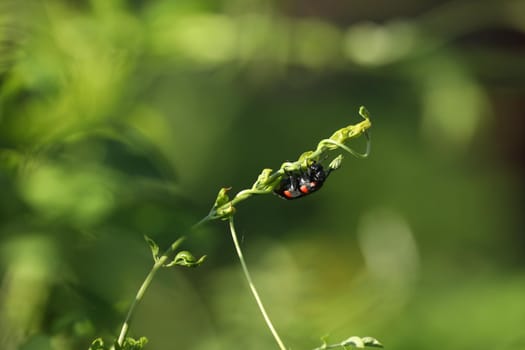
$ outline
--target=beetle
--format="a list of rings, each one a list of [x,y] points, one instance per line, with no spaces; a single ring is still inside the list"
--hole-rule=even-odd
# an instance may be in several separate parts
[[[273,192],[285,200],[290,200],[300,198],[310,194],[320,189],[321,188],[332,169],[326,171],[320,163],[314,162],[303,171],[286,172],[287,176],[283,177],[278,187]]]

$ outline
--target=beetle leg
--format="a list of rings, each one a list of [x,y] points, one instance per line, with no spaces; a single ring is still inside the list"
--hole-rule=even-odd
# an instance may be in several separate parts
[[[295,191],[298,187],[299,183],[298,185],[297,177],[295,177],[291,174],[289,174],[290,185],[290,189],[291,191]]]

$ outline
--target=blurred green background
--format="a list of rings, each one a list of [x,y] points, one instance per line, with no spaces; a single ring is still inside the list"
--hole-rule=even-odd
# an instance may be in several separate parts
[[[339,128],[359,121],[358,107],[365,104],[372,115],[372,156],[365,161],[347,156],[341,169],[333,174],[319,193],[297,201],[284,201],[272,195],[255,197],[238,205],[236,220],[247,260],[267,308],[286,344],[293,349],[313,349],[325,334],[334,343],[353,335],[377,337],[390,349],[525,349],[525,238],[524,234],[525,112],[525,1],[426,1],[289,0],[25,1],[1,0],[0,5],[0,349],[86,349],[96,336],[115,337],[128,307],[152,262],[142,235],[147,234],[165,247],[208,212],[220,187],[232,186],[234,193],[251,185],[263,167],[278,168],[283,161],[294,159]],[[131,335],[149,337],[148,349],[276,349],[250,295],[224,222],[213,222],[191,235],[184,247],[209,258],[199,269],[165,269],[157,275],[131,326]],[[352,146],[363,150],[362,139]]]

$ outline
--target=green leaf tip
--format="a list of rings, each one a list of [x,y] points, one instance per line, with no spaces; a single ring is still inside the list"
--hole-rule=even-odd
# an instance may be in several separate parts
[[[367,110],[365,106],[360,106],[358,114],[359,113],[365,120],[369,120],[370,118],[370,114],[368,110]]]
[[[100,338],[98,338],[93,341],[88,349],[89,350],[106,350],[106,348],[104,346],[104,341]]]
[[[149,245],[154,261],[157,262],[159,258],[159,247],[154,240],[149,237],[146,235],[144,235],[144,238],[148,245]]]
[[[219,192],[215,201],[213,208],[217,209],[218,208],[224,205],[230,201],[230,199],[227,193],[230,189],[231,191],[231,187],[223,187]]]
[[[359,123],[347,126],[338,130],[331,135],[330,138],[322,140],[318,145],[316,152],[322,152],[334,150],[340,148],[358,158],[365,158],[369,156],[371,142],[368,130],[372,125],[370,119],[370,115],[367,109],[362,105],[359,110],[359,114],[365,119]],[[360,153],[346,146],[345,143],[351,139],[358,137],[362,135],[366,136],[367,142],[367,148],[364,153]]]
[[[269,168],[266,168],[262,170],[262,171],[255,182],[252,187],[252,190],[264,192],[270,192],[276,187],[279,182],[280,178],[271,177],[272,173],[273,170]]]
[[[362,122],[355,124],[347,126],[338,130],[332,134],[328,140],[333,141],[332,145],[324,146],[331,150],[340,147],[336,144],[343,144],[349,140],[360,136],[366,133],[366,132],[372,125],[367,111],[364,108],[363,111],[366,111],[364,115],[367,116]],[[326,140],[320,141],[322,142]]]
[[[214,204],[210,212],[209,216],[215,219],[220,218],[223,220],[226,220],[235,213],[235,209],[227,193],[232,187],[223,187],[219,192],[216,199]]]

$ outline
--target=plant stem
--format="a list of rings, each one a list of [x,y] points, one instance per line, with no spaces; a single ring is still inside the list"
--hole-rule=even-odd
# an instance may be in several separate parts
[[[152,268],[148,273],[141,286],[137,292],[136,296],[129,309],[127,315],[123,324],[116,343],[120,348],[122,346],[128,331],[130,322],[136,307],[141,301],[147,289],[151,283],[156,273],[161,267],[165,265],[170,256],[180,245],[185,239],[184,236],[174,241],[170,246],[155,262]],[[192,227],[194,228],[201,224],[205,222],[204,218],[197,224]],[[112,346],[112,350],[114,350],[116,346]]]
[[[129,309],[125,320],[122,326],[117,342],[118,346],[122,346],[124,340],[129,328],[129,324],[135,308],[142,299],[154,276],[163,263],[167,260],[167,256],[162,256],[154,265],[146,277],[138,291],[134,300]],[[166,259],[161,259],[165,257]]]
[[[151,283],[156,273],[166,262],[169,258],[172,253],[176,250],[185,239],[185,236],[182,236],[172,243],[168,249],[162,254],[158,260],[156,260],[152,268],[147,275],[137,293],[136,296],[129,309],[126,317],[121,328],[121,330],[117,339],[117,343],[119,347],[122,346],[128,331],[130,322],[135,309],[142,299],[147,289]],[[191,227],[191,231],[202,225],[208,221],[212,220],[211,216],[206,216]],[[116,346],[112,346],[112,350],[114,350]]]
[[[204,217],[199,221],[191,227],[191,229],[192,231],[205,223],[214,219],[209,215],[208,215]]]
[[[249,286],[254,297],[266,323],[278,345],[281,350],[286,350],[285,346],[274,327],[266,311],[259,295],[252,280],[243,256],[237,237],[232,216],[229,219],[229,223],[230,229],[232,236],[233,242],[241,264],[245,277],[248,282]]]

